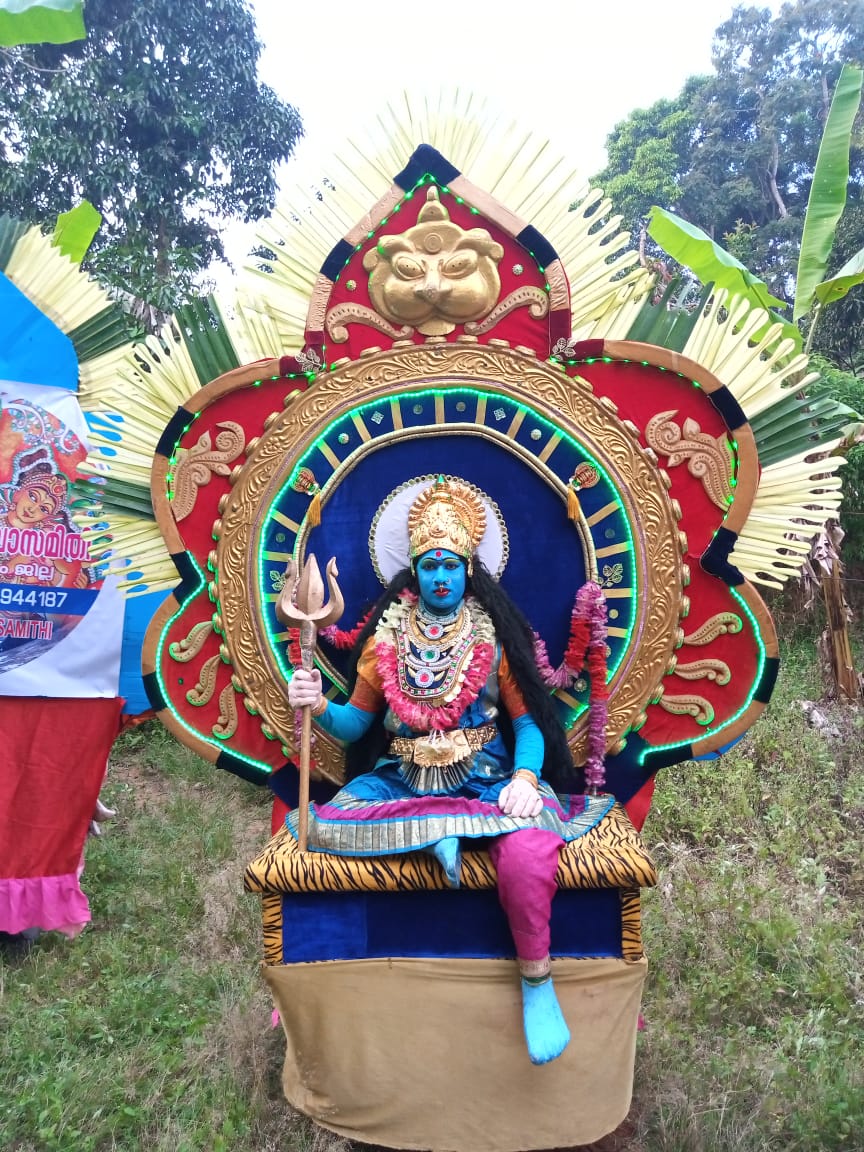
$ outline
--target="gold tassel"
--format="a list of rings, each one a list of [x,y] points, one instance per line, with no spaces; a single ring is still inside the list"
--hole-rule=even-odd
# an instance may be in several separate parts
[[[321,501],[320,488],[316,488],[309,507],[307,518],[310,527],[316,527],[320,525],[321,521]]]
[[[569,483],[567,491],[567,515],[569,520],[575,522],[579,519],[580,513],[580,504],[578,494],[573,485]]]

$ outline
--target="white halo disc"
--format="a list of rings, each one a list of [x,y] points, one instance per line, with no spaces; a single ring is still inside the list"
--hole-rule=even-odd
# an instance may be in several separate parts
[[[410,507],[421,492],[438,478],[438,474],[431,474],[409,480],[392,491],[382,502],[373,519],[369,534],[370,556],[377,576],[385,586],[401,570],[409,565],[409,538],[407,524]],[[448,475],[445,479],[457,481],[472,489],[482,502],[486,511],[486,528],[477,550],[478,556],[489,573],[496,579],[500,579],[509,557],[509,542],[507,530],[501,511],[484,491],[458,477]]]

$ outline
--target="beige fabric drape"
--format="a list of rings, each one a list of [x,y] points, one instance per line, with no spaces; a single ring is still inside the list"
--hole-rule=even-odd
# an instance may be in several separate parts
[[[638,1011],[647,963],[614,959],[563,959],[553,962],[554,984],[573,1039],[560,1059],[540,1067],[530,1064],[523,1041],[518,973],[514,962],[505,960],[379,959],[263,967],[280,1012],[288,1041],[282,1081],[288,1101],[321,1124],[345,1137],[401,1149],[432,1149],[436,1152],[519,1152],[530,1149],[564,1148],[591,1142],[615,1129],[627,1114],[631,1100]]]

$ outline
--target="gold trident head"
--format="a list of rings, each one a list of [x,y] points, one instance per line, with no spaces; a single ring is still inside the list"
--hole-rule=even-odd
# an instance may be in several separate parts
[[[286,573],[286,580],[276,607],[277,618],[288,627],[299,627],[303,668],[311,671],[314,663],[314,649],[317,630],[338,622],[344,612],[344,600],[336,579],[338,575],[335,558],[331,558],[325,569],[329,591],[329,601],[325,604],[324,599],[325,589],[314,553],[310,554],[305,562],[302,573],[298,579],[296,563],[293,558],[289,561]]]

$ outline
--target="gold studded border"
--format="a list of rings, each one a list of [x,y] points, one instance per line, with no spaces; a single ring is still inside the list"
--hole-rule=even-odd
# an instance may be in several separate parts
[[[639,640],[626,656],[609,699],[609,748],[615,750],[656,693],[671,658],[684,603],[682,554],[674,502],[669,500],[663,474],[638,441],[638,431],[616,418],[614,404],[595,396],[589,386],[567,377],[559,367],[501,347],[452,344],[398,348],[347,362],[320,380],[307,392],[292,395],[286,410],[267,421],[267,430],[251,450],[246,466],[234,473],[234,487],[216,526],[220,600],[230,658],[246,695],[246,703],[288,747],[294,744],[294,723],[285,688],[267,657],[268,642],[262,631],[256,572],[256,532],[270,503],[308,445],[336,418],[351,408],[389,394],[395,388],[407,391],[450,382],[495,390],[537,410],[584,444],[621,483],[620,491],[634,539],[642,589]],[[587,722],[583,719],[570,738],[577,763],[583,759]],[[319,747],[325,759],[334,743],[319,731]]]

